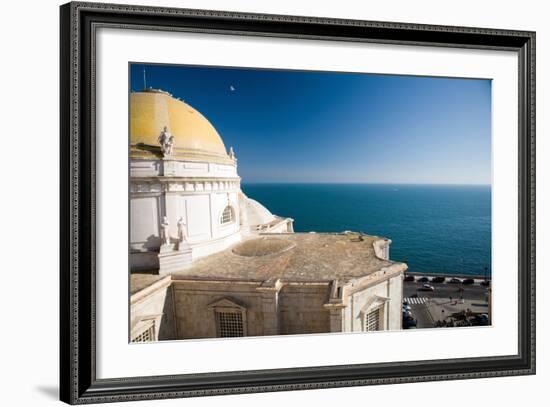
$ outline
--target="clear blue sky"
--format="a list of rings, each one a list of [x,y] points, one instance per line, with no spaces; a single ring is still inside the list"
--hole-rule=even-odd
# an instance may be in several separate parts
[[[145,66],[147,86],[163,89],[182,99],[205,115],[219,132],[227,148],[233,146],[239,162],[239,173],[244,183],[261,182],[390,183],[457,184],[491,184],[491,80],[484,80],[321,72],[269,70],[255,69],[131,64],[130,90],[143,90],[143,70]]]

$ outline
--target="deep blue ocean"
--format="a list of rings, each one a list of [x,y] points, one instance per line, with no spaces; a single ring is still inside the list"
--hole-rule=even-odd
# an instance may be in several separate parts
[[[367,234],[383,236],[391,239],[390,259],[398,261],[406,261],[411,272],[482,275],[491,273],[491,186],[435,185],[332,184],[243,184],[242,189],[249,197],[258,201],[276,215],[293,218],[295,232],[341,232],[346,230],[359,231]]]

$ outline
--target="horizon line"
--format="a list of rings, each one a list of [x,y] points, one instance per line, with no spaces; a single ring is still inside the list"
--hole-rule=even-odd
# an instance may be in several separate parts
[[[438,185],[443,186],[492,186],[492,183],[432,183],[398,182],[333,182],[311,181],[250,181],[246,182],[241,181],[242,184],[318,184],[323,185],[321,184],[358,185],[424,185],[428,186],[429,185],[434,186]]]

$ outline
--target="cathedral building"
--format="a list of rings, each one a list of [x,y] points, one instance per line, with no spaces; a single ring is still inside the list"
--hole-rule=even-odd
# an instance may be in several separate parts
[[[389,260],[390,239],[351,232],[333,233],[293,233],[293,219],[274,215],[260,203],[248,197],[241,191],[236,158],[232,148],[227,150],[218,132],[202,114],[184,102],[161,90],[148,89],[130,94],[130,231],[129,235],[130,289],[130,340],[134,342],[202,338],[386,330],[400,329],[403,280],[406,264]]]

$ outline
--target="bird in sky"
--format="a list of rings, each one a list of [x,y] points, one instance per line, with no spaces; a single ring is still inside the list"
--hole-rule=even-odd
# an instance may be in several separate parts
[[[230,85],[229,88],[231,92],[232,92],[236,91],[236,88],[232,85]]]

